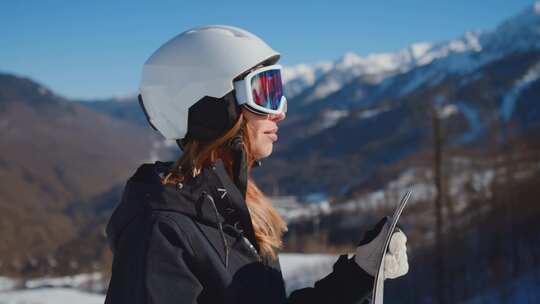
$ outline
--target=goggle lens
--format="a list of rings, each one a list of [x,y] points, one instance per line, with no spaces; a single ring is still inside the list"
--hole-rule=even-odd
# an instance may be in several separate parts
[[[275,70],[269,70],[261,72],[251,78],[251,85],[253,100],[256,104],[262,107],[273,110],[278,110],[281,104],[282,98],[284,95],[280,70]]]

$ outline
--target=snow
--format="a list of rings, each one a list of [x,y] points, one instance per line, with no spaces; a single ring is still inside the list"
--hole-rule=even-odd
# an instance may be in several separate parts
[[[367,73],[365,74],[379,74],[396,70],[401,70],[406,69],[417,60],[417,56],[423,56],[428,49],[426,49],[427,45],[423,44],[414,44],[413,46],[407,47],[399,50],[395,52],[374,54],[369,54],[362,62],[366,67],[364,68]]]
[[[487,63],[501,57],[501,54],[483,53],[480,41],[481,33],[467,32],[461,38],[438,44],[434,46],[422,56],[418,58],[416,66],[409,68],[413,71],[408,77],[399,92],[398,96],[406,95],[420,87],[427,84],[433,86],[439,83],[448,76],[454,74],[463,75],[470,72]]]
[[[368,109],[360,112],[355,116],[359,119],[366,119],[374,117],[378,115],[391,109],[391,108],[387,106],[388,107],[382,107],[370,109]]]
[[[439,116],[443,119],[445,119],[459,112],[459,110],[457,106],[453,104],[448,104],[450,105],[445,105],[439,112]]]
[[[321,130],[329,128],[335,125],[343,118],[347,116],[348,116],[349,112],[348,110],[327,110],[323,112],[323,117],[321,122],[317,127],[317,131],[321,131]]]
[[[364,75],[370,75],[375,81],[375,83],[380,83],[390,76],[400,73],[408,71],[417,66],[425,65],[446,53],[437,53],[432,51],[432,44],[424,42],[420,42],[411,45],[407,47],[393,52],[377,53],[373,53],[363,57],[351,52],[345,53],[343,57],[335,61],[332,68],[316,82],[312,92],[307,98],[308,101],[323,98],[340,89],[346,84],[357,77]]]
[[[310,219],[318,217],[322,215],[330,213],[332,208],[328,200],[309,201],[309,198],[300,203],[297,196],[272,196],[270,199],[282,217],[289,223],[304,219]]]
[[[340,69],[345,69],[359,64],[362,63],[362,58],[357,55],[353,52],[346,52],[342,57],[336,64],[336,66]]]
[[[477,52],[481,50],[481,46],[479,42],[479,33],[475,32],[466,32],[463,37],[445,42],[440,43],[433,45],[431,45],[429,49],[426,49],[424,53],[418,56],[417,60],[416,67],[427,65],[431,63],[436,60],[444,58],[454,54],[464,53],[472,51],[473,52]]]
[[[308,99],[309,100],[313,100],[323,98],[329,95],[334,92],[338,91],[344,84],[345,83],[333,77],[329,77],[326,81],[319,85],[315,87],[315,89]]]
[[[42,289],[34,289],[10,291],[0,294],[0,304],[61,304],[65,303],[90,304],[103,304],[105,295],[89,293],[74,289],[68,288],[44,288]]]
[[[332,63],[328,62],[319,62],[321,63],[309,64],[300,64],[283,68],[283,79],[285,87],[285,92],[288,98],[291,98],[295,96],[300,93],[306,88],[313,85],[316,81],[332,67]]]
[[[463,190],[466,186],[465,184],[469,182],[474,190],[488,197],[492,195],[490,187],[489,187],[493,181],[495,177],[495,171],[487,169],[489,170],[483,170],[469,176],[468,174],[464,172],[454,177],[450,186],[450,192],[453,198],[454,203],[456,211],[459,212],[466,207],[467,197]]]
[[[333,206],[331,212],[348,212],[361,210],[368,211],[383,207],[394,207],[397,202],[406,189],[411,189],[413,192],[413,198],[409,204],[413,204],[417,201],[425,201],[434,198],[435,189],[431,180],[432,176],[430,170],[426,170],[419,168],[411,168],[400,174],[395,180],[391,181],[382,189],[376,190],[358,197],[353,198],[348,201]]]
[[[284,279],[285,278],[287,294],[296,289],[307,287],[312,287],[316,281],[324,277],[332,271],[332,266],[337,260],[339,256],[326,254],[309,254],[285,253],[280,255],[280,263]]]
[[[288,277],[297,276],[302,273],[306,270],[306,268],[314,267],[325,264],[330,266],[327,273],[331,273],[331,267],[336,260],[338,256],[326,254],[313,254],[291,253],[281,253],[280,256],[280,263],[284,277]]]
[[[85,274],[80,274],[72,276],[56,277],[53,278],[47,277],[27,280],[24,284],[26,288],[31,289],[36,289],[46,287],[65,287],[80,288],[84,287],[99,291],[102,287],[100,283],[101,283],[102,279],[102,275],[96,272],[96,273]]]
[[[534,82],[540,78],[540,61],[532,67],[527,71],[523,77],[517,80],[512,88],[508,93],[504,95],[501,106],[500,111],[501,118],[505,121],[509,121],[513,113],[518,99],[522,92],[530,86]]]
[[[464,40],[466,41],[465,45],[468,47],[465,47],[476,52],[478,52],[482,50],[482,46],[480,43],[479,36],[480,38],[480,32],[466,32],[464,35]]]
[[[410,51],[413,56],[413,58],[419,58],[425,55],[433,46],[433,44],[428,42],[420,42],[418,43],[414,43],[409,46]]]
[[[394,207],[402,194],[409,189],[413,191],[409,205],[413,205],[417,202],[422,201],[430,201],[434,199],[436,191],[433,181],[433,174],[431,168],[414,167],[404,171],[395,179],[387,183],[383,188],[352,198],[347,201],[334,205],[333,204],[329,213],[356,212],[360,211],[368,213],[383,207]],[[488,198],[492,196],[491,185],[495,177],[495,171],[491,168],[477,168],[471,171],[474,166],[469,158],[454,157],[449,160],[451,163],[450,167],[453,173],[448,181],[448,193],[451,198],[456,212],[459,212],[467,207],[468,203],[473,197],[463,190],[469,184],[476,193]],[[525,171],[520,174],[524,176],[530,176],[530,171]],[[518,178],[521,176],[517,174],[513,178]],[[463,168],[468,168],[468,170],[463,170]]]
[[[16,280],[11,279],[4,277],[0,277],[0,292],[5,291],[11,290],[17,286],[17,284]]]

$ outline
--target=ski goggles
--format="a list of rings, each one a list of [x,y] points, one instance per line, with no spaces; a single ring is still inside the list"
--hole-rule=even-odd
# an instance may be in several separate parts
[[[281,75],[282,67],[279,65],[270,65],[253,71],[247,74],[244,78],[233,83],[235,91],[236,98],[239,105],[245,105],[254,112],[261,115],[270,114],[278,114],[286,112],[286,105],[287,101],[284,95],[283,85]]]

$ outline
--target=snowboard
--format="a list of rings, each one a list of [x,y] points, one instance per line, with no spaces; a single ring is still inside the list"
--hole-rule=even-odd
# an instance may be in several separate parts
[[[378,264],[378,270],[375,275],[374,280],[374,286],[372,294],[371,303],[374,304],[383,304],[384,288],[384,258],[388,248],[391,238],[400,216],[408,201],[411,195],[412,190],[408,190],[402,198],[399,204],[395,210],[391,219],[390,228],[387,233]]]

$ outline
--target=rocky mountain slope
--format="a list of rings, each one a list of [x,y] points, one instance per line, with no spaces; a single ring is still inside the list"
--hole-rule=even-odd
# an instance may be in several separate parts
[[[36,258],[47,259],[49,264],[55,265],[55,252],[68,241],[80,238],[80,226],[76,219],[68,213],[69,208],[83,203],[125,181],[141,162],[149,160],[154,135],[147,129],[103,115],[58,96],[48,89],[28,79],[6,74],[0,74],[0,238],[2,242],[0,249],[0,268],[19,269],[37,262]],[[95,227],[94,235],[102,235],[102,227]]]

